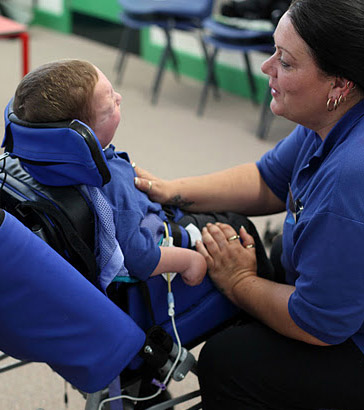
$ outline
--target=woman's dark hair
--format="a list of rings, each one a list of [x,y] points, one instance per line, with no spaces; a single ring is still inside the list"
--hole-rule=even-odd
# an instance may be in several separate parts
[[[308,45],[315,60],[319,68],[325,73],[329,75],[334,75],[345,78],[352,81],[364,91],[364,0],[293,0],[288,11],[288,15],[296,31]]]

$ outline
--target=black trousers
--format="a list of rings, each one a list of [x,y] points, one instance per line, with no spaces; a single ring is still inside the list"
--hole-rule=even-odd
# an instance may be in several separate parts
[[[238,234],[241,226],[243,226],[249,234],[253,236],[254,240],[257,259],[257,272],[259,276],[269,279],[272,279],[274,275],[274,269],[270,260],[267,256],[264,246],[254,224],[244,215],[231,212],[227,212],[223,213],[186,213],[181,219],[177,221],[178,224],[184,227],[191,223],[201,230],[208,223],[214,223],[219,222],[231,225]]]
[[[285,337],[247,315],[247,320],[245,324],[227,329],[208,340],[201,351],[198,363],[198,374],[203,402],[203,409],[208,410],[222,409],[237,410],[319,410],[323,409],[348,410],[364,410],[364,355],[351,339],[339,345],[323,347],[308,344]],[[275,270],[274,281],[285,283],[285,272],[280,262],[281,246],[281,237],[277,237],[271,249],[271,260]]]
[[[203,409],[208,410],[301,410],[316,409],[364,410],[364,403],[363,385],[364,381],[364,355],[351,339],[339,345],[325,347],[315,346],[284,337],[256,320],[244,325],[227,329],[208,340],[201,351],[198,363],[198,376],[202,395]]]

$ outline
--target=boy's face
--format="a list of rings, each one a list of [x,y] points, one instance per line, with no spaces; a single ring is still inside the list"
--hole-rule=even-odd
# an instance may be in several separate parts
[[[120,111],[121,95],[115,92],[110,82],[102,72],[96,67],[99,79],[95,86],[93,95],[92,106],[94,113],[94,119],[91,126],[97,137],[103,149],[104,148],[109,145],[113,138],[116,130],[120,121]]]

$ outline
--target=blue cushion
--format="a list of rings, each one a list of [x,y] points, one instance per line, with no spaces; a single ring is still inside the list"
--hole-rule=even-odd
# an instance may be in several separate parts
[[[64,378],[78,388],[86,392],[94,392],[106,387],[128,364],[139,351],[145,341],[145,334],[134,321],[91,284],[78,272],[51,248],[9,213],[5,213],[5,218],[0,227],[0,259],[1,263],[0,276],[0,319],[1,327],[0,350],[12,356],[26,361],[45,362]]]
[[[142,16],[134,14],[128,14],[127,12],[123,12],[120,17],[123,24],[131,28],[136,29],[140,29],[151,26],[157,26],[163,29],[176,29],[186,31],[190,31],[196,28],[200,28],[201,24],[195,19],[178,19],[174,21],[172,25],[170,20],[159,15],[151,18],[143,18]]]
[[[37,124],[29,123],[19,120],[12,111],[12,101],[10,101],[5,110],[5,135],[2,145],[12,156],[20,158],[22,165],[36,180],[45,185],[62,186],[85,184],[99,187],[110,181],[110,172],[101,146],[93,131],[85,124],[77,120],[48,124]]]
[[[164,0],[119,0],[119,1],[125,12],[136,15],[157,14],[161,14],[170,15],[182,18],[196,18],[201,19],[210,15],[212,9],[213,1],[211,0]]]
[[[246,40],[250,41],[258,39],[263,39],[272,41],[272,37],[273,31],[269,32],[264,30],[251,30],[241,29],[229,26],[221,23],[211,18],[207,18],[209,19],[204,20],[203,25],[209,35],[224,38],[222,39],[241,40]]]

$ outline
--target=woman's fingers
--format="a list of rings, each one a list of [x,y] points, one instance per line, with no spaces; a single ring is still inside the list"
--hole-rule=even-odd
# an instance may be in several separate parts
[[[135,186],[140,190],[147,193],[148,192],[152,189],[153,185],[153,181],[139,177],[135,177],[134,180]]]
[[[148,172],[136,166],[135,169],[137,175],[134,179],[134,183],[137,188],[141,191],[146,193],[152,201],[163,203],[166,202],[166,194],[167,190],[165,181],[159,178],[157,178]]]
[[[243,246],[247,249],[253,249],[255,248],[255,244],[254,239],[250,234],[248,234],[244,227],[241,227],[239,231],[240,236]]]
[[[134,169],[137,176],[138,177],[144,179],[155,179],[154,175],[151,174],[151,173],[140,167],[133,162],[132,165]]]
[[[132,163],[132,165],[137,175],[134,179],[135,186],[140,190],[148,193],[153,188],[153,184],[156,185],[157,178],[153,175],[147,171]]]
[[[210,232],[207,226],[202,229],[202,239],[204,247],[207,252],[212,259],[214,259],[217,257],[220,250],[218,245],[215,239]]]
[[[241,227],[239,231],[239,235],[237,235],[235,231],[230,225],[219,223],[215,224],[219,227],[224,234],[226,239],[231,245],[236,244],[243,245],[243,247],[247,249],[251,249],[255,247],[254,238],[249,234],[247,232],[243,226]]]
[[[207,250],[203,242],[199,240],[197,241],[196,242],[196,249],[205,259],[207,265],[207,269],[211,271],[214,267],[214,261],[213,259]]]

